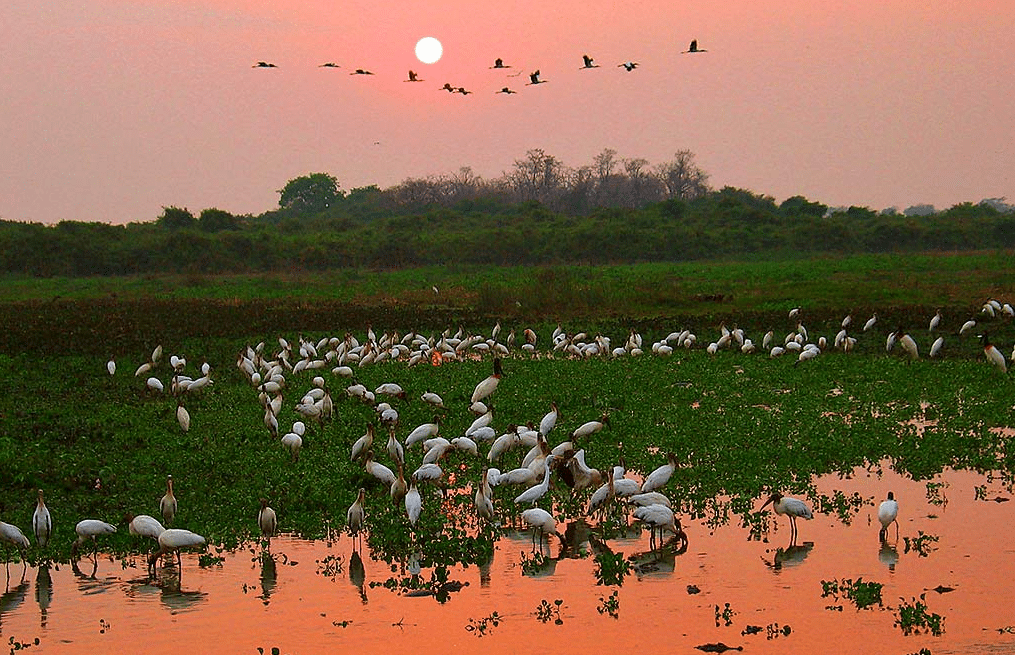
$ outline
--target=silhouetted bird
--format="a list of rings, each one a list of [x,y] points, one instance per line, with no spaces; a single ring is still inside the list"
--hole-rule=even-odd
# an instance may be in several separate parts
[[[359,69],[359,68],[354,71],[355,72],[350,73],[350,75],[373,75],[373,73],[364,69]]]
[[[449,92],[455,92],[456,89],[449,83],[445,83],[441,88],[441,90],[445,90]]]
[[[498,69],[511,68],[511,66],[504,64],[502,58],[496,58],[494,64],[494,65],[489,68],[494,69]]]
[[[468,90],[463,87],[459,87],[455,89],[455,92],[465,95],[472,93],[472,92]]]
[[[594,63],[593,58],[587,55],[583,55],[583,64],[582,69],[586,69],[600,67]]]
[[[412,70],[408,70],[408,77],[407,82],[420,82],[425,81],[418,77],[416,72]]]
[[[495,93],[512,94],[518,93],[517,92],[507,87],[503,87],[502,89]]]
[[[251,67],[258,68],[273,68],[278,67],[273,63],[263,61],[259,61]]]
[[[694,53],[707,52],[707,50],[698,48],[698,44],[696,38],[690,42],[689,49],[683,52],[686,53]]]
[[[341,67],[333,62],[327,62],[325,63],[320,65],[319,67],[335,68]]]
[[[626,69],[626,71],[630,72],[634,70],[639,64],[636,62],[629,61],[618,65],[618,67],[622,67]]]
[[[541,71],[537,70],[529,75],[530,81],[529,85],[534,85],[548,82],[545,80],[539,80],[540,72]]]

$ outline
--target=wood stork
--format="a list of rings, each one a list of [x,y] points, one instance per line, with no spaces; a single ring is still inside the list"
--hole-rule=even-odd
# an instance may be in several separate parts
[[[260,507],[257,517],[257,522],[262,538],[267,539],[269,550],[271,537],[274,536],[277,528],[277,517],[276,513],[272,508],[268,506],[268,500],[264,498],[259,499]]]
[[[13,546],[19,551],[23,564],[24,569],[23,574],[27,571],[27,562],[25,553],[30,544],[28,539],[21,530],[15,525],[0,521],[0,543],[9,544]],[[5,566],[7,571],[7,578],[9,582],[9,562],[5,562]]]
[[[779,492],[774,492],[761,507],[762,511],[767,505],[772,504],[777,515],[785,515],[789,517],[791,528],[791,544],[795,544],[797,535],[796,518],[800,517],[809,520],[814,517],[809,507],[802,501],[798,499],[785,496]]]
[[[72,545],[72,559],[76,559],[77,553],[80,547],[90,539],[93,544],[93,555],[97,553],[97,542],[96,537],[107,534],[111,534],[116,532],[116,527],[104,521],[93,519],[84,519],[75,526],[75,531],[78,536],[77,540]]]
[[[491,395],[496,389],[503,374],[501,359],[498,357],[493,360],[493,373],[478,384],[475,388],[470,400],[470,404],[478,402]]]
[[[668,463],[659,467],[654,470],[646,477],[641,486],[641,492],[645,493],[658,490],[665,486],[668,481],[677,467],[676,456],[674,453],[667,453]]]
[[[618,67],[622,67],[628,72],[634,71],[639,64],[636,62],[628,61],[617,65]]]
[[[593,58],[586,54],[583,54],[582,59],[583,57],[583,66],[579,70],[595,68],[600,67],[594,63]]]
[[[668,530],[679,537],[683,532],[679,521],[669,507],[662,504],[650,504],[643,506],[637,507],[633,513],[634,517],[642,521],[650,526],[650,549],[655,550],[658,543],[656,535],[660,535],[658,538],[661,542],[663,530]]]
[[[889,526],[894,522],[896,526],[896,540],[898,536],[899,525],[897,519],[899,509],[898,502],[895,500],[893,492],[889,491],[886,500],[879,504],[878,513],[878,519],[882,527],[879,533],[880,542],[885,542],[887,539],[887,533]]]
[[[700,53],[707,52],[707,50],[699,48],[697,40],[693,39],[689,45],[688,50],[684,51],[683,54],[694,53]]]
[[[206,541],[204,537],[188,530],[180,529],[165,529],[158,537],[159,548],[149,556],[149,569],[153,573],[159,558],[166,553],[176,552],[178,570],[182,572],[182,559],[180,549],[204,545]]]
[[[364,527],[365,519],[365,509],[364,505],[365,495],[365,489],[361,488],[358,491],[357,497],[347,510],[347,527],[354,541],[354,547],[360,539],[360,534]]]
[[[136,536],[149,537],[157,540],[159,535],[166,530],[158,520],[151,516],[142,514],[130,518],[128,525],[130,534]]]
[[[39,489],[37,493],[37,506],[33,513],[33,530],[39,547],[44,548],[47,544],[51,535],[52,527],[51,515],[44,502],[43,495],[43,490]]]
[[[533,548],[535,549],[537,534],[541,551],[543,535],[555,534],[560,540],[562,547],[566,549],[567,545],[565,538],[561,533],[557,531],[556,522],[550,513],[540,508],[531,508],[522,512],[522,520],[533,529]]]
[[[177,512],[178,507],[178,503],[173,491],[173,482],[172,475],[167,475],[167,490],[160,502],[160,511],[166,524],[172,524],[174,518]]]

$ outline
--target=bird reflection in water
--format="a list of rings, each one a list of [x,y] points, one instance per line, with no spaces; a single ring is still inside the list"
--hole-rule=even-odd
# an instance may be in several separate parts
[[[888,567],[890,572],[895,572],[895,567],[899,559],[899,555],[895,544],[886,541],[882,541],[879,550],[878,557],[880,562]]]
[[[196,591],[186,591],[181,588],[181,576],[179,567],[160,567],[152,576],[151,581],[160,591],[160,603],[173,613],[193,609],[198,605],[207,600],[207,593]]]
[[[793,544],[785,548],[779,548],[775,551],[773,560],[771,562],[762,557],[762,559],[773,571],[778,572],[785,567],[790,567],[802,564],[814,546],[814,542],[805,542],[801,545]]]
[[[11,589],[9,581],[5,592],[0,597],[0,624],[2,624],[3,616],[16,610],[24,601],[30,586],[29,582],[22,578],[19,584]]]
[[[263,601],[264,605],[268,605],[271,596],[277,585],[277,573],[276,562],[273,555],[269,552],[262,552],[260,557],[261,569],[260,581],[262,593],[260,597]]]
[[[677,556],[685,554],[688,549],[688,539],[684,532],[680,531],[657,548],[641,553],[634,553],[627,557],[633,571],[640,579],[645,576],[661,574],[672,574],[675,569],[675,560]]]
[[[365,570],[363,561],[358,552],[354,549],[349,561],[349,573],[350,581],[358,590],[363,604],[367,604],[368,598],[365,589]]]
[[[40,627],[45,628],[47,624],[48,616],[48,607],[50,606],[52,598],[52,580],[49,565],[45,564],[39,567],[37,571],[35,590],[35,597],[40,609]]]

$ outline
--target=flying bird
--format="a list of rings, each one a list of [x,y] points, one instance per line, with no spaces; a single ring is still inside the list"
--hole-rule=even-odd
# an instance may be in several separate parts
[[[454,87],[449,83],[445,83],[440,89],[445,90],[451,93],[455,92],[456,88]],[[433,288],[436,289],[436,287]]]
[[[530,81],[529,85],[534,85],[544,83],[548,81],[539,79],[540,72],[537,68],[537,70],[533,72],[529,75]]]
[[[687,50],[683,52],[684,54],[689,53],[697,53],[708,52],[704,49],[699,49],[697,40],[695,39],[691,41]]]
[[[277,68],[276,64],[263,61],[259,61],[251,67],[258,68]]]
[[[623,67],[628,72],[633,71],[639,64],[636,62],[629,61],[618,65],[618,67]]]
[[[511,65],[505,65],[502,58],[496,58],[494,64],[494,65],[489,68],[494,69],[500,69],[511,68]]]
[[[363,69],[358,68],[349,75],[371,75],[375,74],[370,71]]]
[[[320,67],[333,68],[339,68],[340,66],[333,62],[327,62],[320,65],[318,66]]]
[[[508,87],[503,87],[502,89],[495,93],[512,94],[518,93]]]
[[[418,77],[416,72],[412,70],[408,70],[408,79],[403,81],[410,82],[420,82],[425,81]]]
[[[583,65],[581,69],[587,69],[600,67],[594,63],[593,58],[586,54],[581,57],[583,57]]]

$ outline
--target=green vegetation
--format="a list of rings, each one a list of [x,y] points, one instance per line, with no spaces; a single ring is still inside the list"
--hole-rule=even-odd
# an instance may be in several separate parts
[[[829,581],[822,580],[822,598],[831,597],[834,604],[826,607],[826,609],[842,611],[844,601],[852,602],[858,610],[869,609],[876,605],[882,607],[882,591],[884,584],[870,581],[864,582],[861,577],[855,580],[849,579],[840,580],[836,579]]]
[[[930,634],[934,636],[940,636],[944,630],[944,617],[936,613],[929,612],[925,600],[925,594],[921,594],[919,599],[914,598],[910,603],[904,599],[900,599],[900,604],[897,610],[895,625],[899,627],[905,635],[920,634]]]

